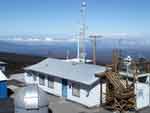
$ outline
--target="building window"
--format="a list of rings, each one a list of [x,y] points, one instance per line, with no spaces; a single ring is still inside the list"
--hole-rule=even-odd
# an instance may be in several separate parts
[[[32,72],[27,72],[27,76],[30,77],[32,77]]]
[[[72,87],[72,95],[78,97],[80,97],[80,85],[78,84],[73,84]]]
[[[5,72],[5,66],[0,66],[0,70],[4,72]]]
[[[37,76],[35,75],[33,75],[33,80],[36,81],[37,81]]]
[[[54,79],[52,78],[48,78],[48,87],[54,89]]]
[[[32,72],[34,82],[35,81],[37,81],[37,73],[36,72]]]
[[[41,85],[45,85],[45,80],[44,76],[40,76],[39,79],[39,84]]]

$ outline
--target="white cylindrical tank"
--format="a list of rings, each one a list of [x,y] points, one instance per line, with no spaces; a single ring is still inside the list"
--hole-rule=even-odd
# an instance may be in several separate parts
[[[20,89],[16,91],[15,96],[15,113],[48,113],[48,103],[49,105],[48,99],[48,95],[41,89],[35,84],[31,85],[29,85]]]

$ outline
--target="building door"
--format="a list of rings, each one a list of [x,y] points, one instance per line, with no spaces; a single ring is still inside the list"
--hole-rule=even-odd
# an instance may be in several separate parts
[[[62,79],[62,95],[63,97],[67,97],[67,80],[66,79]]]

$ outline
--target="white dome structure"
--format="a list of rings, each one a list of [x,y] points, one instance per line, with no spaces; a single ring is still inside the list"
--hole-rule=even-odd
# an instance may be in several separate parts
[[[48,106],[49,104],[48,99],[48,95],[41,89],[35,84],[31,85],[29,85],[18,90],[15,95],[15,113],[48,113]]]

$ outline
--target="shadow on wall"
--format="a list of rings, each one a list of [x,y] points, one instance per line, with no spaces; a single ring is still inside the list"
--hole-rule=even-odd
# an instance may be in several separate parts
[[[14,95],[14,90],[13,92],[10,88],[7,88],[8,93],[8,97],[10,97],[13,93]]]
[[[53,113],[51,109],[48,109],[48,113]]]

